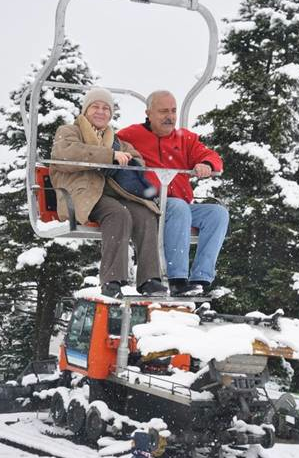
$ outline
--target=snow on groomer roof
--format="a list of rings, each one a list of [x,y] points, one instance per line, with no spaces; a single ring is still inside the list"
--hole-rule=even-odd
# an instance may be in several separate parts
[[[181,303],[178,300],[178,304],[162,302],[152,304],[151,308],[157,309],[168,305],[168,311],[156,310],[151,311],[151,322],[134,326],[133,331],[135,336],[138,340],[138,347],[143,355],[155,352],[161,352],[171,349],[176,349],[180,353],[190,354],[193,358],[198,358],[204,363],[214,358],[219,361],[236,354],[249,354],[278,351],[288,350],[292,358],[299,359],[299,320],[287,318],[280,316],[278,320],[279,330],[276,330],[265,324],[256,325],[245,323],[230,323],[217,320],[199,325],[201,320],[198,315],[183,310],[179,310],[178,306],[194,306],[193,303]],[[75,297],[96,301],[100,300],[107,304],[124,303],[123,301],[101,295],[101,291],[98,286],[83,289],[75,293]],[[127,287],[126,294],[136,294],[134,288]],[[257,317],[266,316],[256,311],[248,315]],[[140,296],[140,303],[148,303],[149,301],[146,297]],[[175,305],[177,309],[170,309]],[[257,341],[259,345],[259,350],[257,350]]]
[[[279,331],[264,325],[254,325],[243,323],[238,324],[234,323],[216,322],[199,324],[200,318],[193,314],[172,310],[168,312],[156,310],[151,313],[151,322],[134,326],[133,331],[138,341],[138,347],[142,354],[165,351],[171,349],[176,349],[181,353],[190,354],[193,358],[198,358],[205,363],[214,358],[219,361],[236,354],[251,354],[255,353],[253,344],[257,341],[261,342],[271,349],[276,349],[288,347],[293,350],[293,358],[299,358],[299,319],[279,318]]]

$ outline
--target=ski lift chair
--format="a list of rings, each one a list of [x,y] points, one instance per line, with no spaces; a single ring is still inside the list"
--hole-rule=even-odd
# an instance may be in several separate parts
[[[62,223],[58,221],[56,210],[56,195],[50,183],[48,165],[59,161],[44,160],[37,155],[38,106],[41,89],[45,87],[56,87],[80,90],[88,90],[94,87],[58,82],[48,81],[47,78],[54,68],[60,57],[65,39],[65,16],[67,7],[70,0],[59,0],[56,11],[55,30],[54,42],[51,55],[37,75],[32,85],[24,93],[21,100],[21,113],[28,145],[27,170],[26,174],[27,182],[27,192],[30,222],[34,231],[39,237],[90,238],[101,239],[100,227],[94,223],[83,226],[76,223],[71,200],[66,190],[64,190],[64,196],[68,203],[70,217],[69,221]],[[204,73],[187,94],[183,102],[179,121],[180,127],[187,127],[190,108],[194,99],[210,80],[216,64],[218,40],[217,25],[210,11],[196,0],[131,0],[131,1],[148,4],[153,3],[168,6],[179,7],[200,13],[207,23],[210,35],[208,59]],[[192,173],[188,170],[160,169],[133,167],[140,170],[154,170],[161,182],[160,200],[161,214],[159,222],[159,250],[162,275],[166,275],[166,264],[164,256],[164,242],[163,238],[165,219],[165,211],[168,185],[177,173]],[[131,89],[108,88],[113,94],[125,94],[136,98],[145,103],[145,97]],[[87,167],[108,168],[122,168],[118,165],[83,164]],[[29,120],[27,116],[25,104],[30,93]],[[193,236],[191,241],[195,243],[197,238]]]

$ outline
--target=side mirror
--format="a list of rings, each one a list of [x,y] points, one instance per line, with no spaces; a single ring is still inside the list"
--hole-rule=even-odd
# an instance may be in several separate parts
[[[55,313],[55,319],[57,319],[57,320],[61,318],[63,314],[64,310],[64,303],[62,302],[60,302],[56,304]]]
[[[69,311],[73,308],[74,304],[74,299],[65,297],[66,298],[62,298],[61,301],[56,304],[55,313],[54,315],[56,320],[60,320],[64,313],[65,313]]]

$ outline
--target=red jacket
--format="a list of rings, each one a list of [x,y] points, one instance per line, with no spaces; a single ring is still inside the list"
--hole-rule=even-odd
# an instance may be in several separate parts
[[[147,166],[161,168],[170,168],[187,169],[192,170],[197,163],[208,163],[212,167],[214,171],[222,171],[223,167],[223,162],[219,155],[214,151],[209,149],[202,143],[198,140],[198,135],[182,128],[178,130],[174,129],[169,136],[159,137],[146,128],[144,124],[135,124],[121,130],[117,134],[120,139],[129,143],[137,150],[141,153]],[[181,198],[190,203],[193,198],[193,191],[189,180],[191,175],[183,174],[177,174],[168,187],[168,196]],[[154,172],[146,172],[146,177],[158,190],[161,183]]]

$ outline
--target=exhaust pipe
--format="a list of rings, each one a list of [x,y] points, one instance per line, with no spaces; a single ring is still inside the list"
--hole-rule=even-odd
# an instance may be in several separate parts
[[[121,329],[120,344],[118,348],[117,354],[116,369],[116,375],[118,375],[126,369],[128,364],[128,356],[129,354],[128,341],[130,329],[131,317],[131,309],[130,304],[131,306],[130,300],[126,300],[124,305],[122,307],[122,316]]]

